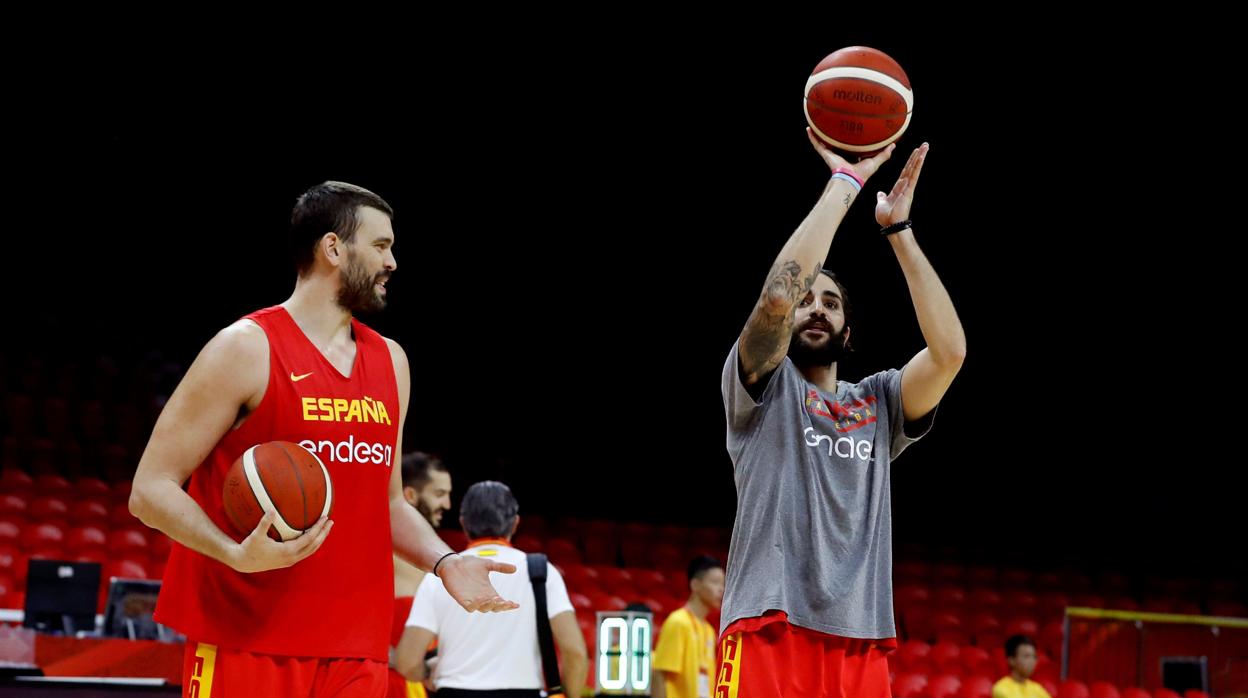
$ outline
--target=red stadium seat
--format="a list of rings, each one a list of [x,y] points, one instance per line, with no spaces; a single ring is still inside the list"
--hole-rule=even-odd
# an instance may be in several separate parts
[[[911,639],[904,642],[900,645],[897,651],[899,663],[905,672],[927,675],[936,673],[936,665],[930,658],[931,646],[924,641]]]
[[[928,623],[934,631],[938,632],[943,629],[956,629],[961,630],[964,624],[960,613],[946,610],[940,610],[928,616]],[[938,607],[943,607],[943,605],[938,604]]]
[[[116,556],[132,555],[145,556],[148,546],[147,535],[139,529],[124,529],[114,530],[108,535],[109,546]]]
[[[593,611],[593,604],[589,596],[585,594],[576,592],[569,592],[569,598],[573,606],[577,611],[584,610]]]
[[[107,525],[109,518],[108,499],[97,496],[74,501],[70,507],[68,513],[70,521],[77,524],[102,524]]]
[[[6,493],[0,495],[0,516],[8,520],[25,520],[28,516],[29,503],[26,496],[15,494]]]
[[[111,492],[108,484],[98,478],[90,477],[82,477],[75,481],[74,489],[76,493],[75,498],[79,496],[95,496],[107,498]]]
[[[4,572],[0,571],[0,608],[10,608],[9,598],[18,588],[16,580]]]
[[[124,559],[108,562],[104,567],[102,578],[105,581],[113,577],[145,579],[148,578],[148,572],[143,564],[135,560]]]
[[[1033,618],[1020,617],[1013,620],[1008,623],[1005,628],[1005,635],[1011,636],[1020,634],[1030,636],[1034,636],[1038,634],[1039,627],[1037,622]]]
[[[1056,681],[1060,680],[1060,664],[1051,660],[1042,653],[1038,655],[1035,669],[1031,678],[1036,681],[1045,680]]]
[[[35,489],[41,495],[50,495],[54,494],[59,495],[72,493],[72,487],[70,482],[65,478],[59,475],[53,474],[44,474],[39,476],[35,480]]]
[[[960,698],[991,698],[994,681],[988,677],[982,676],[971,676],[966,678],[962,682],[961,689],[959,694]]]
[[[29,553],[37,549],[45,550],[50,548],[59,549],[63,546],[65,537],[64,529],[60,525],[46,522],[26,526],[21,533],[22,549]]]
[[[692,556],[685,547],[671,543],[659,543],[652,546],[650,550],[650,558],[651,566],[661,569],[673,569],[686,568]]]
[[[995,614],[987,612],[978,612],[971,618],[970,627],[971,632],[976,635],[1002,632],[1002,624]]]
[[[9,494],[18,495],[26,497],[32,494],[35,489],[34,479],[28,473],[16,468],[4,468],[0,473],[0,491]]]
[[[977,611],[995,613],[1001,605],[1001,594],[994,589],[976,588],[966,595],[966,604]]]
[[[105,531],[99,527],[87,525],[72,529],[66,537],[65,550],[68,555],[74,556],[82,554],[87,551],[95,550],[104,551],[108,546],[108,537]]]
[[[962,588],[955,586],[945,586],[937,589],[934,595],[935,603],[942,607],[961,607],[967,604],[968,596]]]
[[[950,674],[943,674],[930,679],[927,688],[927,698],[954,698],[960,692],[961,686],[961,681],[958,676]]]
[[[688,597],[676,597],[669,594],[664,594],[651,597],[660,602],[664,611],[664,618],[668,614],[683,607],[686,602]],[[712,627],[718,627],[711,616],[717,615],[717,611],[712,611],[708,616],[708,622],[712,623]]]
[[[1041,618],[1047,620],[1062,617],[1067,606],[1071,605],[1069,598],[1065,594],[1058,592],[1048,592],[1040,595],[1038,599],[1037,610]]]
[[[128,502],[116,502],[110,507],[108,524],[113,528],[135,528],[143,526],[142,522],[130,513]]]
[[[898,587],[895,592],[894,599],[898,606],[903,607],[930,603],[931,599],[931,593],[926,587],[919,584],[906,584]]]
[[[1037,640],[1040,644],[1039,649],[1055,657],[1060,656],[1064,632],[1063,621],[1059,620],[1055,620],[1049,622],[1043,627]]]
[[[924,674],[906,673],[898,676],[892,686],[892,693],[895,698],[923,698],[926,694],[927,682],[927,678]]]
[[[1022,590],[1016,590],[1003,594],[1002,602],[1002,613],[1018,615],[1028,613],[1032,611],[1036,608],[1038,601],[1036,595],[1028,591]]]
[[[966,676],[970,676],[976,674],[980,666],[987,662],[991,661],[990,653],[987,649],[976,646],[961,646],[958,658],[962,668],[961,675]]]
[[[159,531],[152,529],[146,529],[145,532],[148,538],[148,546],[146,560],[149,573],[153,574],[153,579],[158,577],[153,570],[158,567],[163,571],[164,566],[167,562],[172,548],[172,540]]]
[[[20,551],[17,547],[11,544],[0,543],[0,574],[8,575],[16,579],[18,575],[17,567],[19,560],[24,560]]]
[[[556,538],[546,541],[545,551],[548,557],[551,561],[562,565],[575,564],[579,564],[583,562],[580,552],[576,545],[573,541],[561,538]]]
[[[919,561],[909,560],[896,563],[894,570],[895,578],[907,582],[920,582],[925,584],[930,583],[932,577],[930,564]]]
[[[961,648],[958,644],[947,642],[939,642],[933,646],[928,656],[937,673],[951,673],[960,672],[961,666],[959,661]]]
[[[631,572],[618,567],[608,566],[597,566],[599,587],[605,592],[627,598],[638,596],[634,588]]]
[[[1090,694],[1090,698],[1121,698],[1117,689],[1112,683],[1104,681],[1095,681],[1090,684],[1089,688]]]
[[[1058,688],[1058,695],[1054,698],[1090,698],[1090,693],[1087,685],[1082,682],[1075,680],[1062,681]]]
[[[687,569],[681,569],[669,568],[662,571],[666,579],[666,590],[669,595],[683,599],[688,597],[691,591],[687,577]]]
[[[0,547],[9,546],[16,548],[21,546],[21,530],[26,524],[18,519],[0,518]]]
[[[640,592],[653,595],[656,594],[666,594],[668,587],[668,582],[666,577],[662,572],[655,570],[649,570],[640,569],[631,571],[635,588]]]
[[[33,522],[63,522],[69,518],[69,506],[64,496],[58,495],[44,495],[33,500],[30,504],[27,516]]]
[[[597,593],[588,595],[593,605],[593,611],[619,611],[624,610],[627,606],[627,602],[622,598],[617,596],[604,593]]]
[[[672,609],[669,608],[666,601],[662,598],[646,596],[640,599],[640,602],[648,607],[654,615],[655,620],[665,619]]]
[[[581,564],[572,563],[565,566],[562,573],[566,587],[571,591],[586,593],[599,590],[597,570]]]

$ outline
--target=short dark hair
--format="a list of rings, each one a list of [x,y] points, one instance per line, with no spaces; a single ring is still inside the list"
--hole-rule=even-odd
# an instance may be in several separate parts
[[[430,481],[432,471],[449,472],[449,470],[437,456],[421,451],[413,451],[403,456],[401,460],[401,472],[402,482],[405,487],[412,487],[418,491],[424,488]]]
[[[311,269],[314,261],[316,244],[327,233],[334,232],[346,243],[351,242],[360,224],[358,209],[363,206],[374,208],[394,218],[393,208],[378,195],[364,188],[344,182],[327,181],[310,188],[297,199],[291,215],[291,224],[288,235],[288,246],[299,275],[304,275]]]
[[[1008,638],[1005,643],[1005,653],[1007,659],[1015,658],[1018,650],[1021,646],[1028,645],[1036,648],[1035,642],[1029,636],[1021,634],[1017,634]]]
[[[508,486],[498,481],[483,481],[474,484],[467,490],[460,504],[460,512],[465,532],[470,538],[503,537],[509,534],[518,514],[518,503]]]
[[[718,568],[723,568],[723,564],[716,558],[712,556],[703,554],[696,557],[690,561],[687,571],[687,580],[690,583],[699,578],[709,571]]]

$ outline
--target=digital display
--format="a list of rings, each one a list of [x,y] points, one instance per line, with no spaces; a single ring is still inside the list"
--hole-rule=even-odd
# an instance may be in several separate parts
[[[595,679],[596,692],[601,695],[645,696],[650,694],[650,684],[652,640],[652,614],[645,612],[597,612]]]

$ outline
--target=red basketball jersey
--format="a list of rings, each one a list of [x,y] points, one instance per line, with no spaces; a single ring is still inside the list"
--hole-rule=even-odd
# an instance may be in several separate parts
[[[357,350],[350,376],[343,376],[316,348],[285,309],[277,305],[246,316],[264,329],[270,346],[269,382],[261,402],[240,427],[226,434],[191,476],[187,490],[215,524],[239,541],[244,537],[233,530],[222,507],[224,479],[231,464],[250,446],[277,439],[301,444],[316,453],[329,471],[333,489],[332,529],[319,551],[291,567],[248,575],[174,542],[154,617],[193,640],[256,653],[312,657],[361,657],[385,662],[393,605],[393,571],[388,492],[401,411],[390,349],[380,335],[353,318],[352,327]]]

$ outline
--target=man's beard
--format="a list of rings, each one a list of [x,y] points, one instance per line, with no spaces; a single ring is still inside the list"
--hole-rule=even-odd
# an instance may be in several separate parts
[[[830,334],[822,344],[817,346],[813,345],[803,338],[800,331],[794,332],[791,337],[788,352],[788,356],[798,368],[817,367],[826,367],[842,359],[848,352],[847,347],[848,325],[836,334]],[[830,326],[824,325],[825,329],[830,332]],[[811,325],[807,324],[804,329],[809,329]]]
[[[353,253],[348,253],[347,264],[343,271],[342,282],[337,298],[338,305],[352,313],[368,313],[383,310],[386,304],[385,298],[373,287],[387,276],[384,272],[374,275],[369,274],[362,263],[358,263]]]
[[[429,522],[431,526],[436,528],[439,522],[440,521],[435,521],[435,513],[432,508],[425,504],[425,502],[419,500],[415,503],[415,507],[420,514]]]

